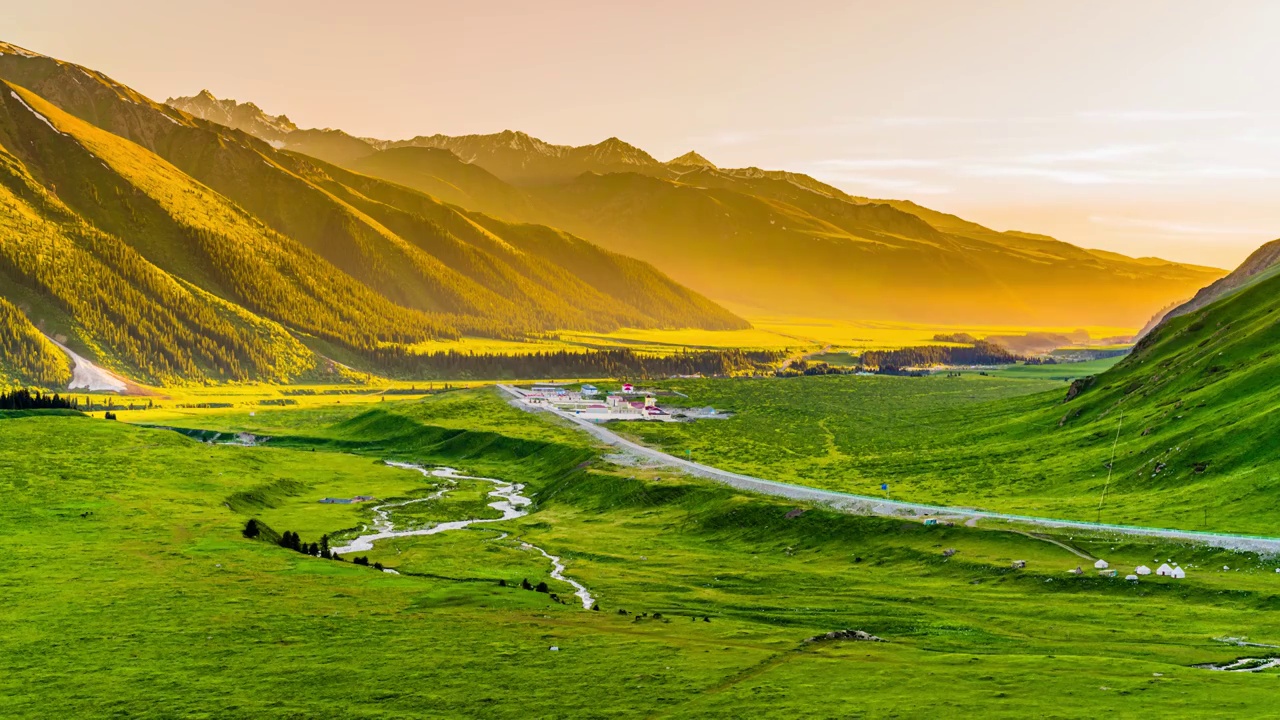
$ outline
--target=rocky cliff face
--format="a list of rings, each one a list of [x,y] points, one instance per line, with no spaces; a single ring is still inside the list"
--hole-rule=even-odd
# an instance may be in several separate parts
[[[203,90],[195,96],[186,97],[168,98],[165,104],[200,118],[244,131],[278,146],[288,134],[299,128],[285,115],[272,116],[267,114],[252,102],[239,103],[230,99],[219,99],[207,90]]]

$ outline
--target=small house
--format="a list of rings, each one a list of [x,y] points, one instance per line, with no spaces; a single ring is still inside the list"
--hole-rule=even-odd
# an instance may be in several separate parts
[[[1109,568],[1109,564],[1105,560],[1099,559],[1094,564],[1095,569],[1103,570]]]
[[[1161,576],[1173,576],[1173,569],[1170,565],[1166,564],[1161,564],[1156,571],[1156,575]]]
[[[1125,580],[1137,582],[1139,578],[1138,575],[1134,574],[1130,574],[1126,576],[1125,575]]]
[[[580,388],[580,394],[585,397],[586,396],[593,396],[599,394],[599,390],[593,385],[589,384],[583,384]]]
[[[1170,577],[1177,579],[1182,579],[1186,577],[1186,574],[1183,568],[1179,567],[1175,567],[1170,574]]]
[[[1152,571],[1150,568],[1144,565],[1139,565],[1141,566],[1136,567],[1134,572],[1136,575],[1143,576],[1150,575]]]

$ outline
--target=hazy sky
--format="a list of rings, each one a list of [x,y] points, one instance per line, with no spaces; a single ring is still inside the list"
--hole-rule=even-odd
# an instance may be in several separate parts
[[[1280,104],[1274,73],[1280,65],[1280,2],[1217,1],[823,2],[423,2],[88,0],[13,1],[4,10],[3,40],[93,67],[158,99],[204,89],[288,115],[301,126],[339,127],[355,134],[391,138],[434,133],[461,134],[520,129],[555,143],[584,144],[617,135],[664,160],[693,148],[723,166],[758,166],[807,172],[856,194],[910,199],[996,227],[1047,233],[1081,245],[1229,267],[1280,232]]]

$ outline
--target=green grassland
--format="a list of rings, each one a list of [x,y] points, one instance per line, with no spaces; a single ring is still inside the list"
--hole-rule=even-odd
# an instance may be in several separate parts
[[[1114,357],[1076,362],[1066,362],[1054,364],[1038,365],[1018,364],[984,372],[997,377],[1067,381],[1102,373],[1114,366],[1123,359],[1123,355]]]
[[[1274,418],[1257,414],[1257,400],[1246,395],[1201,392],[1177,403],[1176,397],[1158,404],[1131,404],[1123,419],[1095,392],[1064,405],[1068,385],[1059,380],[964,375],[960,377],[807,377],[782,381],[726,380],[671,381],[663,386],[688,394],[687,404],[732,411],[731,419],[713,422],[633,424],[620,428],[641,440],[712,465],[765,478],[862,494],[879,494],[880,483],[888,483],[893,498],[1088,521],[1280,535],[1276,511],[1280,490],[1272,462],[1252,438],[1269,435]],[[1239,435],[1231,426],[1246,421],[1262,435]],[[1115,465],[1107,480],[1114,445]],[[1108,383],[1120,367],[1098,382]]]
[[[1213,672],[1189,666],[1270,652],[1213,641],[1222,636],[1280,643],[1274,568],[1250,555],[1077,534],[1058,539],[1083,553],[1129,564],[1173,557],[1191,570],[1187,581],[1126,581],[1064,572],[1086,561],[1062,547],[998,527],[927,527],[913,521],[845,516],[817,507],[787,519],[795,505],[661,472],[610,465],[578,431],[509,407],[490,389],[408,400],[259,410],[211,410],[185,419],[192,428],[251,431],[274,438],[259,448],[201,444],[173,431],[80,417],[31,415],[0,420],[1,550],[8,561],[0,582],[6,601],[0,608],[0,715],[182,717],[726,717],[882,717],[929,713],[1016,716],[1258,715],[1270,707],[1275,675]],[[379,462],[387,458],[455,466],[473,473],[526,483],[536,505],[527,517],[451,533],[383,542],[369,555],[402,575],[316,558],[239,535],[250,516],[311,541],[368,520],[368,507],[320,505],[324,496],[421,497],[436,481]],[[600,601],[597,613],[513,586],[526,578],[566,597],[571,588],[549,577],[549,564],[523,541],[556,553]],[[973,410],[968,396],[1015,396],[1022,381],[964,378],[938,403],[957,412]],[[804,642],[804,638],[842,628],[863,629],[888,642]],[[463,503],[439,508],[448,517],[473,511],[475,488],[463,487]],[[898,405],[926,404],[898,392]]]

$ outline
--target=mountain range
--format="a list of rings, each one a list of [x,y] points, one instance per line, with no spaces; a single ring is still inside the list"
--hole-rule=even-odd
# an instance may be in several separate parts
[[[253,380],[285,381],[380,368],[385,357],[421,342],[475,336],[515,339],[558,330],[608,331],[625,327],[721,330],[749,327],[739,312],[867,320],[1072,326],[1136,324],[1156,309],[1221,277],[1222,271],[1081,248],[1044,236],[991,229],[908,202],[854,197],[804,174],[718,167],[693,150],[665,163],[616,137],[584,147],[557,146],[518,132],[464,136],[426,135],[396,142],[362,138],[337,130],[302,130],[286,116],[205,93],[158,103],[97,71],[0,42],[0,375],[12,381],[59,384],[70,370],[62,346],[123,376],[144,382]]]
[[[282,147],[430,194],[443,200],[507,220],[558,226],[610,249],[642,259],[713,300],[752,314],[956,324],[997,324],[1031,326],[1140,326],[1159,308],[1185,299],[1224,274],[1222,270],[1082,248],[1040,234],[998,231],[911,202],[854,196],[804,174],[780,171],[720,168],[693,150],[666,163],[616,137],[581,147],[558,146],[516,131],[466,136],[425,135],[398,141],[359,138],[338,130],[294,130],[283,137]],[[169,100],[170,105],[201,117],[224,117],[245,106],[204,93]],[[264,114],[236,125],[249,133],[279,121]]]
[[[159,104],[98,72],[0,43],[0,303],[0,318],[31,339],[33,327],[117,372],[144,381],[294,379],[335,367],[324,358],[374,361],[385,347],[469,335],[512,338],[558,329],[676,328],[733,329],[748,323],[651,267],[554,228],[503,221],[442,202],[424,193],[295,153],[283,152],[257,136]],[[288,128],[280,119],[254,124],[261,112],[242,104],[220,119],[249,123],[261,134]]]

